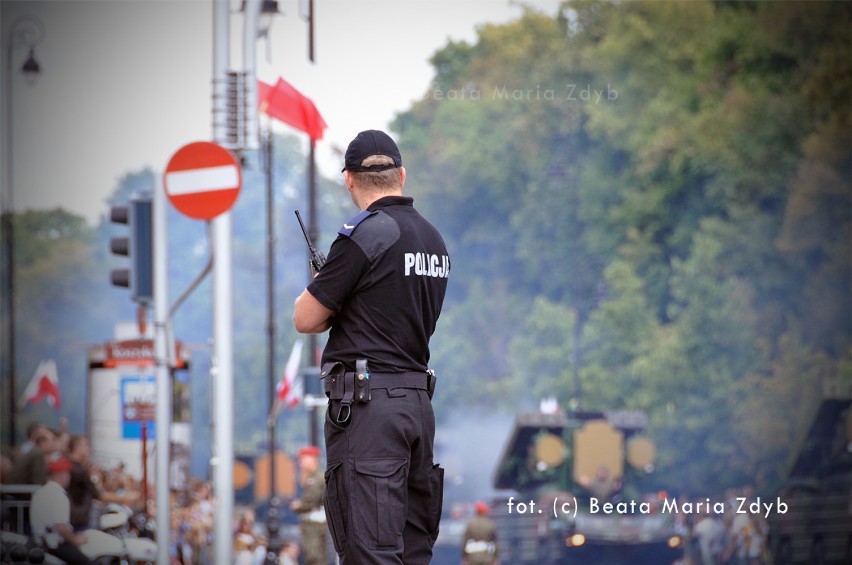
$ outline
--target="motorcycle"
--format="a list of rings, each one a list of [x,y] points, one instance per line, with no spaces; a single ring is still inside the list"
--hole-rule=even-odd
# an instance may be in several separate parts
[[[16,533],[2,531],[0,534],[0,563],[46,564],[49,565],[64,565],[64,562],[53,556],[45,553],[43,549],[34,545],[31,539],[24,535]]]
[[[87,542],[79,548],[89,558],[105,565],[154,565],[157,557],[157,545],[155,541],[146,537],[139,537],[130,531],[130,521],[133,514],[130,509],[122,505],[110,504],[99,518],[99,529],[90,529],[85,531]]]

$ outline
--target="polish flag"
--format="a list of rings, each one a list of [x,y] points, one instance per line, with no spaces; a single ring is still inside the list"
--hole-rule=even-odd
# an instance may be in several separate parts
[[[275,85],[270,85],[258,80],[258,98],[259,110],[269,116],[308,134],[313,141],[322,139],[323,133],[327,126],[312,100],[303,95],[295,88],[283,79],[279,77]]]
[[[52,360],[41,361],[19,400],[19,409],[23,409],[28,404],[35,404],[46,398],[50,407],[57,408],[61,407],[61,400],[56,363]]]
[[[298,377],[301,361],[303,345],[302,339],[295,342],[281,379],[276,388],[276,398],[271,412],[269,416],[270,424],[274,423],[280,413],[285,407],[289,408],[293,408],[299,404],[304,396],[303,383]]]

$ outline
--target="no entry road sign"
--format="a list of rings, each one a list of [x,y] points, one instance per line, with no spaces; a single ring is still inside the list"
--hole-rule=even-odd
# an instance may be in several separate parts
[[[187,144],[179,149],[169,160],[164,173],[164,188],[169,199],[178,210],[191,218],[209,220],[230,209],[238,197],[242,182],[241,167],[233,154],[222,146],[211,142],[200,141]]]

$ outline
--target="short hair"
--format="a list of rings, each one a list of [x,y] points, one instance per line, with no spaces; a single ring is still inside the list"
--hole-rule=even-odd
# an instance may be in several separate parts
[[[368,192],[382,192],[387,190],[401,188],[401,176],[400,167],[375,172],[361,171],[360,172],[350,171],[356,186],[363,189]],[[385,155],[372,155],[367,157],[361,162],[361,166],[365,167],[369,166],[394,164],[393,158]]]

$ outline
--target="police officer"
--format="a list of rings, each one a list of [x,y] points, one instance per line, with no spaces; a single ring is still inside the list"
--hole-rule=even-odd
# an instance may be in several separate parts
[[[323,474],[319,464],[320,451],[317,446],[309,446],[299,450],[299,481],[302,488],[302,497],[291,502],[291,509],[300,515],[300,531],[305,565],[328,565],[326,534],[327,530],[325,513],[323,507],[323,501],[325,486]]]
[[[83,552],[80,547],[88,542],[86,533],[73,531],[70,521],[70,503],[66,490],[70,482],[72,465],[71,461],[62,456],[48,463],[49,480],[33,493],[30,509],[30,524],[34,541],[47,552],[61,559],[70,565],[94,565],[94,561],[90,560]]]
[[[498,563],[498,553],[496,525],[488,516],[489,512],[489,506],[483,502],[477,502],[475,506],[475,516],[467,523],[462,540],[462,565],[494,565]]]
[[[429,343],[441,310],[450,269],[449,256],[440,233],[413,208],[413,199],[402,195],[406,174],[397,145],[385,132],[370,130],[359,133],[346,149],[343,179],[352,199],[361,212],[344,223],[330,249],[326,263],[295,303],[294,318],[296,329],[303,333],[318,333],[331,329],[323,355],[323,382],[329,401],[325,424],[327,461],[325,508],[334,545],[342,565],[379,564],[419,565],[429,563],[440,520],[444,470],[432,463],[435,421],[431,401],[435,380],[429,368]]]

